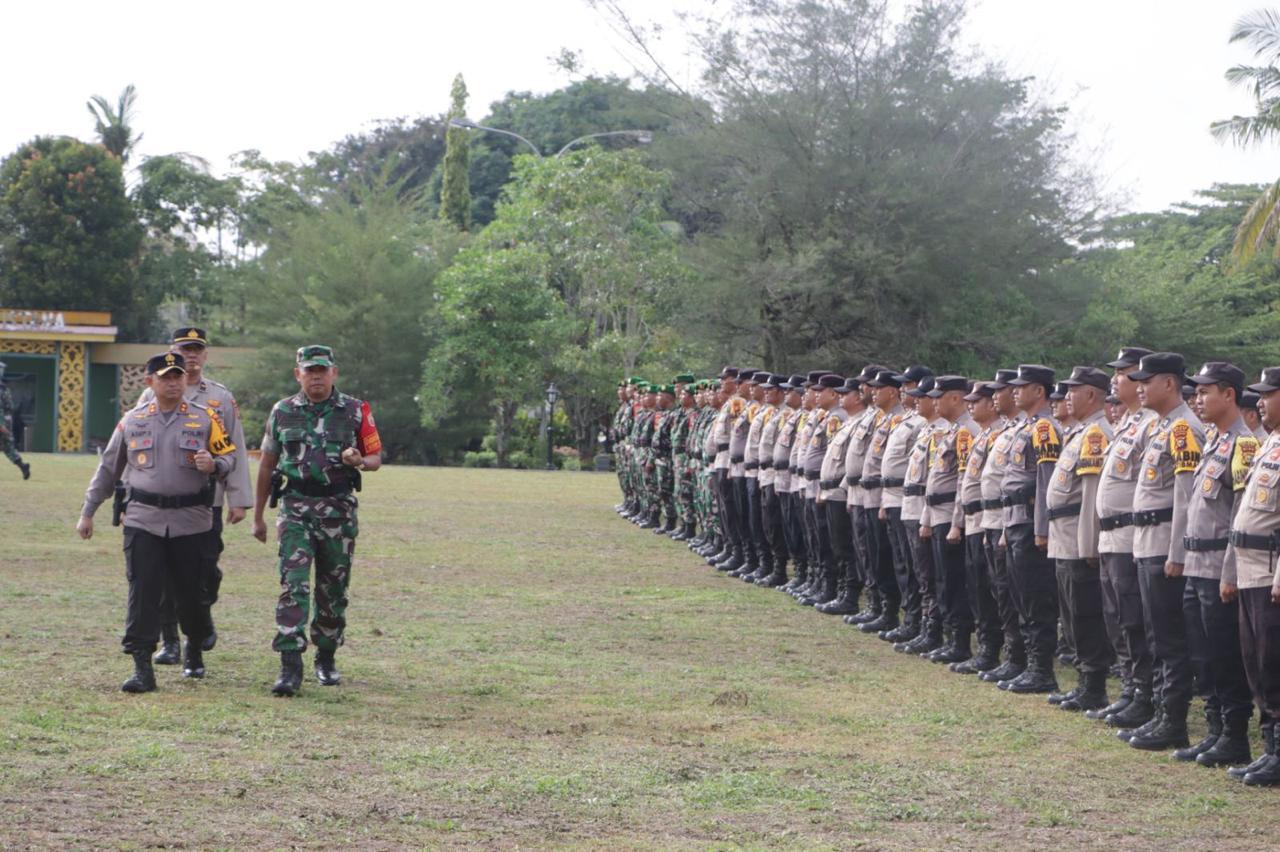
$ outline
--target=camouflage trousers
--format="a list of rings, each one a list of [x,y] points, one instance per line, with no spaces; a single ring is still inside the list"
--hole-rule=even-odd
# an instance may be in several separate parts
[[[6,431],[0,433],[0,452],[11,461],[14,465],[21,466],[23,461],[17,450],[11,435]],[[0,425],[3,425],[1,421]]]
[[[697,517],[697,522],[704,531],[708,531],[717,536],[721,534],[719,513],[712,484],[713,471],[710,465],[703,465],[697,472],[696,476],[695,503],[695,513]]]
[[[628,448],[618,445],[615,450],[615,466],[620,488],[625,498],[629,499],[633,493],[631,481],[631,466]]]
[[[310,623],[310,642],[320,649],[332,650],[342,645],[346,621],[347,595],[358,528],[354,507],[347,516],[318,517],[318,513],[281,514],[277,522],[280,561],[281,593],[276,606],[276,634],[271,647],[277,652],[304,651],[308,645],[306,629],[311,607],[311,567],[315,566],[314,599],[315,611]]]
[[[694,506],[695,479],[696,473],[690,461],[685,457],[677,458],[675,473],[675,497],[679,519],[683,524],[691,525],[696,522]]]
[[[676,518],[675,491],[675,476],[672,463],[669,457],[655,457],[654,483],[656,492],[656,506],[660,507],[670,521],[675,524]]]

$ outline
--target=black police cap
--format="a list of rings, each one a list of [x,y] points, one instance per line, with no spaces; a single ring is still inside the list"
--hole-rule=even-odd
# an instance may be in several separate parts
[[[1280,389],[1280,367],[1270,367],[1262,370],[1259,382],[1247,386],[1247,390],[1262,394],[1269,393]]]
[[[890,370],[881,370],[871,379],[865,382],[868,386],[875,387],[886,387],[901,388],[907,378]]]
[[[846,381],[845,377],[833,373],[829,373],[820,377],[818,381],[819,386],[824,389],[838,389],[842,387]]]
[[[197,327],[182,327],[177,329],[173,332],[172,343],[177,346],[181,346],[189,344],[196,344],[207,347],[208,345],[208,339],[205,330]]]
[[[1156,376],[1166,374],[1176,376],[1180,382],[1184,380],[1186,371],[1184,357],[1176,353],[1161,352],[1149,354],[1142,357],[1137,370],[1129,374],[1129,378],[1135,381],[1147,381]]]
[[[917,383],[927,376],[934,375],[933,371],[927,366],[918,364],[909,366],[899,374],[902,378],[903,384],[913,382]]]
[[[1137,366],[1143,357],[1154,353],[1153,351],[1142,347],[1122,347],[1118,354],[1116,360],[1107,363],[1106,366],[1115,369],[1119,369]]]
[[[816,370],[808,372],[807,376],[806,385],[811,386],[817,385],[820,378],[825,375],[829,374],[829,371],[823,370]]]
[[[906,395],[918,398],[927,396],[934,386],[937,377],[930,375],[926,375],[920,380],[915,388],[905,391]]]
[[[738,375],[738,368],[730,366],[725,366],[720,373],[720,379],[736,379]]]
[[[946,376],[935,377],[932,389],[926,394],[932,398],[939,398],[945,393],[952,391],[961,391],[968,394],[970,387],[969,382],[965,377],[956,375],[944,375]]]
[[[145,369],[146,375],[164,375],[176,371],[180,373],[186,373],[184,357],[179,353],[171,351],[151,356],[146,362]]]
[[[786,390],[803,390],[806,382],[806,376],[802,374],[793,374],[780,386]]]
[[[1013,387],[1037,384],[1043,385],[1050,391],[1055,383],[1055,371],[1047,366],[1036,364],[1020,364],[1016,376],[1006,383]]]
[[[1260,395],[1252,391],[1246,391],[1241,395],[1240,404],[1241,408],[1257,411],[1260,400]]]
[[[1076,386],[1092,386],[1106,393],[1110,391],[1111,379],[1106,373],[1097,368],[1086,366],[1075,366],[1069,378],[1059,384],[1069,387]]]
[[[1242,393],[1246,378],[1243,370],[1228,362],[1206,362],[1196,374],[1189,377],[1189,381],[1195,385],[1226,384],[1236,389],[1238,396]]]
[[[989,398],[993,396],[997,389],[992,382],[983,382],[975,382],[970,393],[965,396],[964,400],[968,402],[976,402],[983,398]]]
[[[1048,397],[1050,400],[1057,401],[1062,401],[1066,399],[1068,387],[1064,382],[1057,382]]]
[[[997,369],[994,379],[991,383],[993,390],[1001,390],[1010,386],[1009,382],[1016,378],[1018,373],[1016,369]]]
[[[861,383],[868,383],[877,376],[880,372],[888,370],[886,366],[874,363],[872,363],[865,366],[856,376]]]

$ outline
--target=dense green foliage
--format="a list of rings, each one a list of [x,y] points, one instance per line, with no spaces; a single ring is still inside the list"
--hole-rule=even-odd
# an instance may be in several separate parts
[[[471,217],[471,198],[468,173],[469,155],[469,136],[466,130],[456,127],[449,127],[447,131],[440,200],[440,217],[451,223],[459,230],[469,230]],[[449,120],[465,118],[467,91],[462,76],[458,75],[453,82]]]

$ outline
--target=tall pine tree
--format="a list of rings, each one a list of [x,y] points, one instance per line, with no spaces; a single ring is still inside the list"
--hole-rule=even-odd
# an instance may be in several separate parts
[[[471,200],[468,171],[469,165],[469,135],[467,130],[449,125],[446,131],[446,145],[440,203],[440,217],[464,232],[469,229]],[[448,116],[448,120],[464,118],[465,114],[467,91],[462,75],[458,74],[454,79],[451,92],[452,103]]]

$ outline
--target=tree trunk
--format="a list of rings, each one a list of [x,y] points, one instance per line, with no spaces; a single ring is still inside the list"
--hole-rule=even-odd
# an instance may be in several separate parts
[[[494,403],[495,409],[494,425],[495,431],[495,449],[497,457],[496,462],[499,467],[505,467],[508,453],[508,440],[518,406],[514,401],[506,400],[499,400]]]

